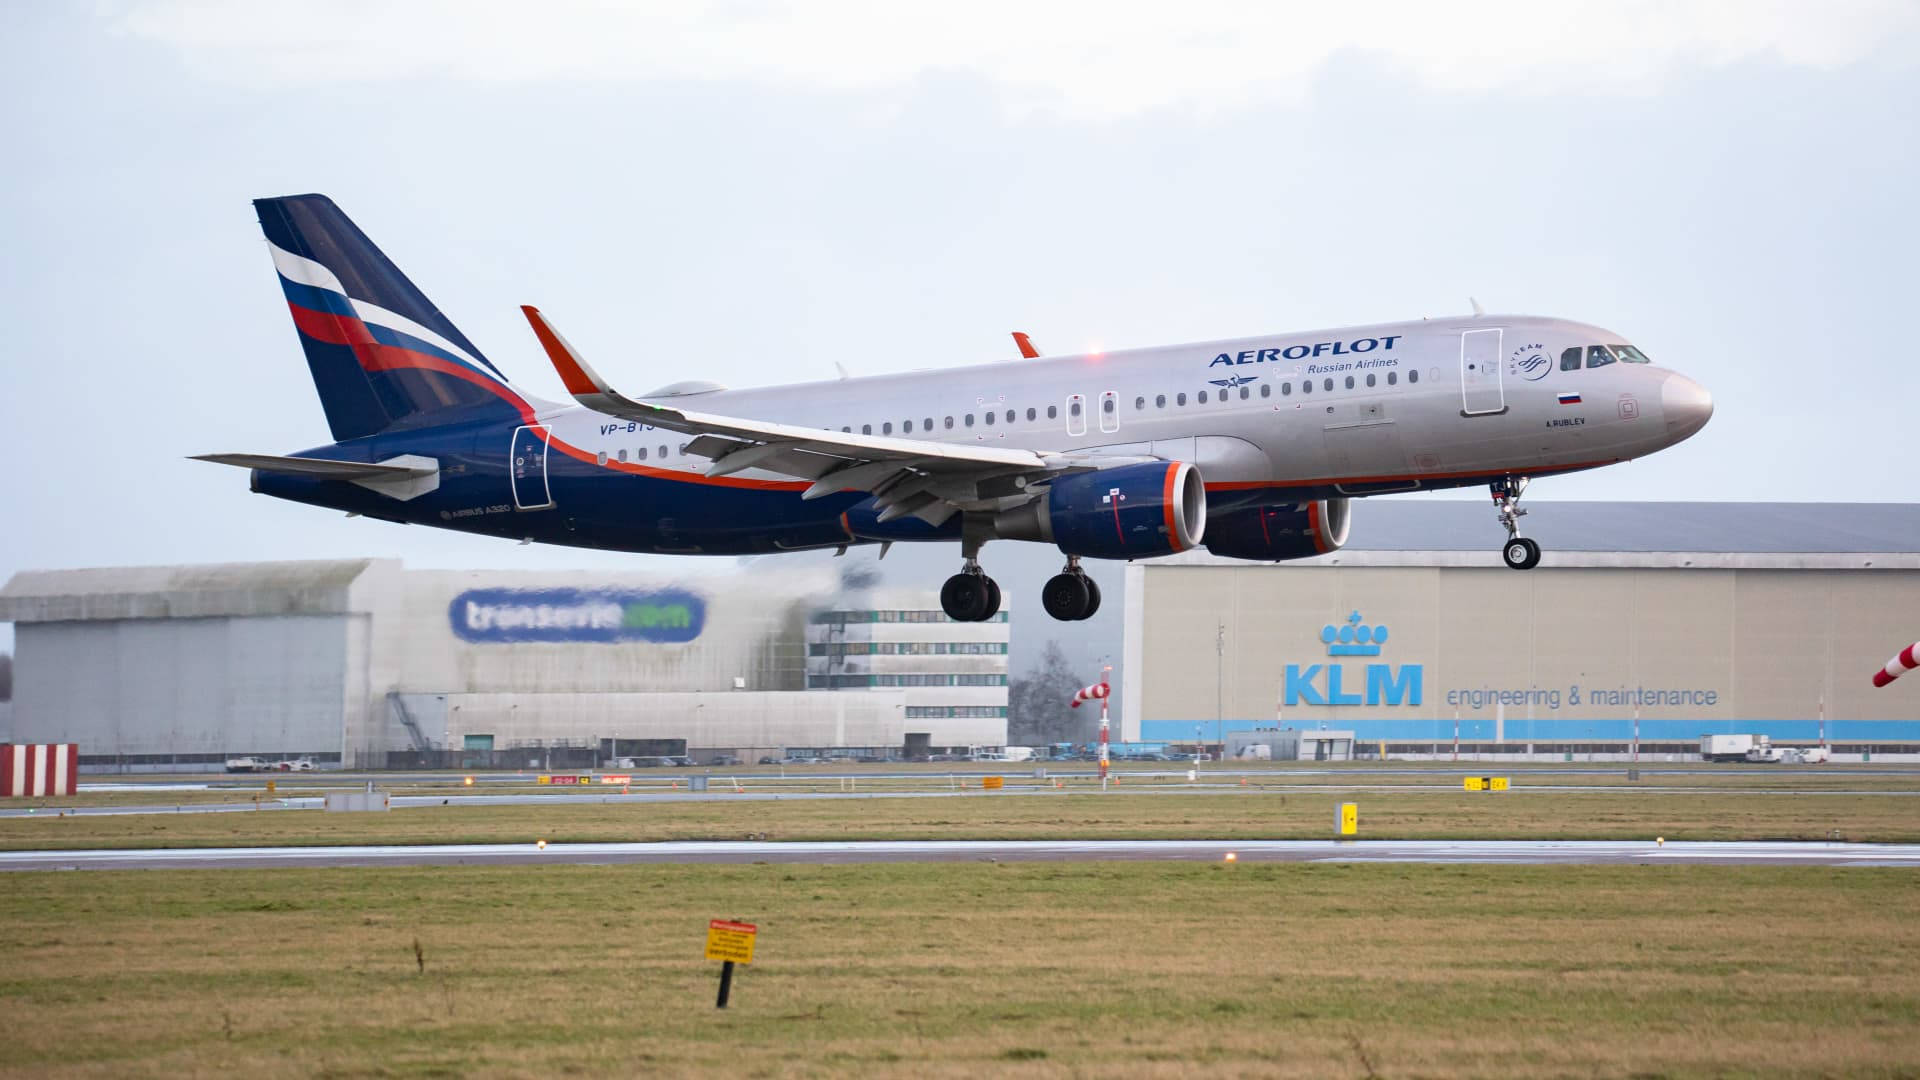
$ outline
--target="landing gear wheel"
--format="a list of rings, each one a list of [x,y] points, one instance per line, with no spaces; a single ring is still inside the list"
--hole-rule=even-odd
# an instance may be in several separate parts
[[[942,608],[949,617],[960,622],[978,622],[990,617],[997,608],[998,586],[983,574],[976,572],[962,572],[947,579],[941,590]]]
[[[1047,582],[1042,591],[1042,604],[1049,615],[1059,621],[1076,621],[1086,617],[1093,601],[1088,579],[1082,574],[1062,573],[1056,575]]]
[[[1503,548],[1502,554],[1505,564],[1510,568],[1518,570],[1528,570],[1536,566],[1541,558],[1541,549],[1537,542],[1529,538],[1512,536]]]
[[[1001,589],[995,581],[989,577],[986,580],[988,598],[984,610],[977,621],[986,621],[991,619],[998,613],[1002,600],[1002,594]]]
[[[1089,601],[1083,613],[1078,617],[1078,621],[1083,621],[1090,618],[1098,611],[1101,601],[1101,594],[1096,582],[1089,576],[1083,577],[1089,596]]]

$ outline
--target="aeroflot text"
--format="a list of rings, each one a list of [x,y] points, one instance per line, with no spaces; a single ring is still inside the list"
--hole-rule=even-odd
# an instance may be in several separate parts
[[[1392,335],[1378,338],[1370,337],[1344,341],[1336,341],[1294,345],[1281,348],[1270,348],[1218,354],[1208,366],[1231,366],[1304,359],[1309,357],[1340,356],[1369,353],[1376,350],[1391,351],[1403,335]]]

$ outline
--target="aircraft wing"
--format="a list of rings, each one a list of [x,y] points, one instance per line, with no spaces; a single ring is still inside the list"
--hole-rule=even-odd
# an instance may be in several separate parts
[[[1024,475],[1091,468],[1075,455],[1045,454],[1027,450],[962,446],[905,438],[871,436],[699,412],[628,398],[593,370],[533,306],[523,306],[523,311],[569,392],[579,403],[595,411],[693,436],[687,452],[713,459],[705,474],[720,477],[752,468],[812,481],[802,498],[812,499],[840,490],[869,491],[880,498],[882,522],[913,513],[937,526],[959,509],[1022,492],[1016,479]]]

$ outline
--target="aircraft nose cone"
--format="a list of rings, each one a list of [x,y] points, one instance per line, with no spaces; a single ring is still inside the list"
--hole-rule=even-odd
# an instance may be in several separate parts
[[[1670,437],[1676,442],[1689,437],[1704,427],[1714,411],[1710,392],[1697,382],[1681,374],[1670,374],[1662,384],[1661,397],[1666,427]]]

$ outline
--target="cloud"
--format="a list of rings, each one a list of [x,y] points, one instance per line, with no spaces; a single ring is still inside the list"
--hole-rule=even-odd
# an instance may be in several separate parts
[[[1121,117],[1162,106],[1212,110],[1304,100],[1316,75],[1328,66],[1364,58],[1436,91],[1639,94],[1689,71],[1755,59],[1826,69],[1860,60],[1888,37],[1920,25],[1920,7],[1904,0],[1840,0],[1816,5],[1786,0],[1619,0],[1592,2],[1378,0],[1343,4],[1250,2],[1148,3],[1005,0],[936,5],[883,0],[627,3],[599,0],[343,0],[329,5],[260,3],[256,0],[125,0],[102,9],[111,31],[173,49],[202,76],[257,85],[301,85],[431,78],[487,83],[694,81],[759,84],[816,91],[885,91],[934,72],[967,74],[994,86],[1012,106]]]

